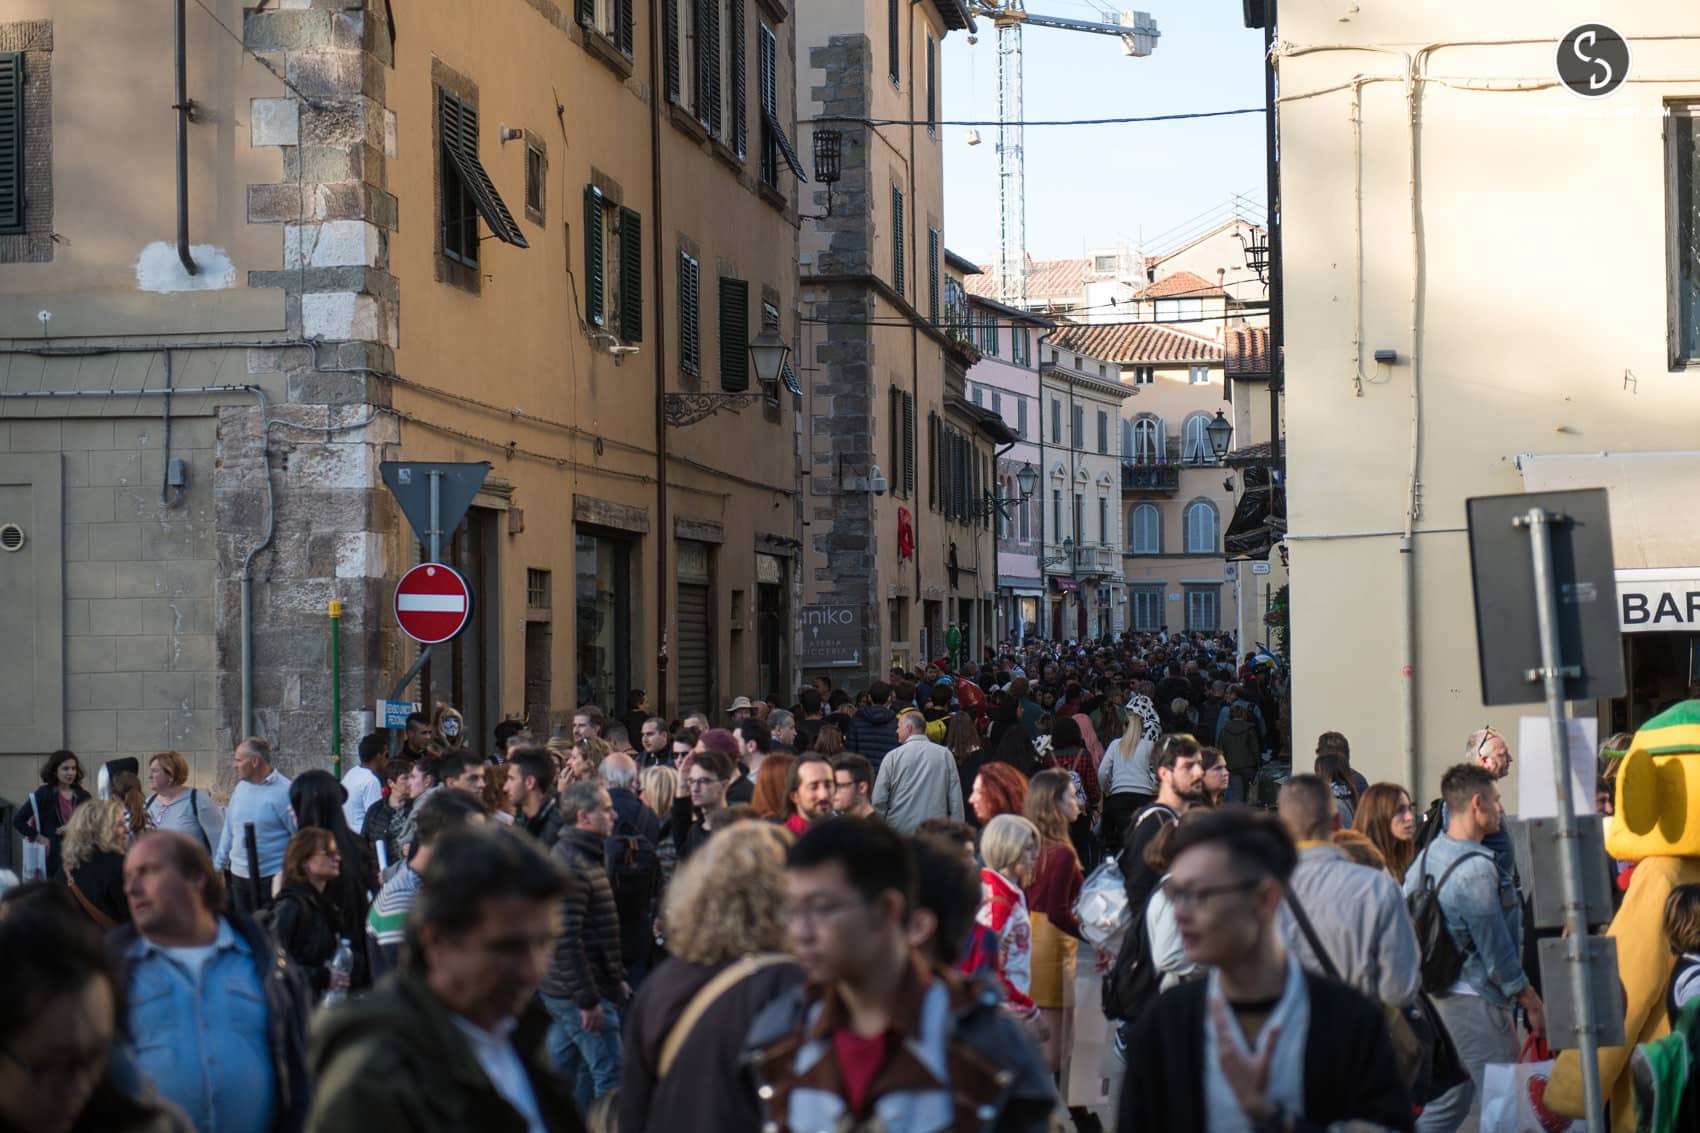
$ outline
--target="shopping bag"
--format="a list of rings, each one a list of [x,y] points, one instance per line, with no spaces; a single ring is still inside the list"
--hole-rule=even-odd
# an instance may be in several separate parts
[[[1083,885],[1075,907],[1083,938],[1096,948],[1114,952],[1114,948],[1106,947],[1126,930],[1130,920],[1125,884],[1115,854],[1109,854],[1091,873]]]
[[[1480,1128],[1498,1133],[1585,1133],[1587,1123],[1555,1114],[1544,1105],[1544,1098],[1554,1061],[1544,1044],[1532,1036],[1524,1045],[1516,1063],[1489,1063],[1484,1069]]]
[[[1077,951],[1075,971],[1075,1006],[1063,1016],[1070,1026],[1073,1041],[1067,1049],[1059,1080],[1065,1106],[1094,1107],[1107,1104],[1111,1097],[1110,1086],[1115,1067],[1111,1038],[1112,1026],[1105,1018],[1100,1005],[1102,994],[1092,948],[1084,945]]]
[[[47,873],[48,846],[26,839],[23,843],[22,865],[23,869],[23,881],[45,878]]]

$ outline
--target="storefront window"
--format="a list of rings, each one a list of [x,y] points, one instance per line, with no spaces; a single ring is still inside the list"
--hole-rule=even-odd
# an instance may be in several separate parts
[[[577,657],[577,704],[596,704],[617,713],[624,705],[626,694],[633,685],[630,667],[631,603],[630,540],[580,531],[576,539]]]

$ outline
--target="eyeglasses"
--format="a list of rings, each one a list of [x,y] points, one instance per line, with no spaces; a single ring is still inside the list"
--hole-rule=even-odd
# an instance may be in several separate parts
[[[1171,882],[1164,882],[1162,888],[1173,909],[1177,911],[1196,909],[1199,905],[1216,897],[1239,892],[1249,892],[1260,884],[1261,879],[1248,879],[1239,882],[1214,886],[1189,887],[1177,886]]]
[[[1504,739],[1491,724],[1483,728],[1483,736],[1476,751],[1476,757],[1480,757],[1487,743],[1494,738]]]

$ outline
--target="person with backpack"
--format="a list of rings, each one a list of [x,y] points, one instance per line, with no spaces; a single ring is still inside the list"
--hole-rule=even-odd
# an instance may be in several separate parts
[[[614,826],[605,844],[605,864],[619,919],[622,961],[629,985],[638,986],[653,964],[655,912],[661,888],[661,867],[657,846],[660,836],[660,818],[644,804],[638,793],[638,767],[632,756],[616,753],[602,760],[597,775],[607,790],[615,812]]]
[[[1127,892],[1130,923],[1103,983],[1103,1007],[1106,1018],[1123,1022],[1116,1035],[1118,1049],[1123,1050],[1133,1022],[1158,993],[1159,981],[1146,922],[1146,910],[1154,890],[1163,875],[1163,863],[1147,861],[1147,850],[1159,832],[1205,800],[1201,745],[1192,736],[1175,734],[1164,737],[1151,758],[1158,785],[1156,801],[1135,816],[1118,862]]]
[[[1407,873],[1404,890],[1420,948],[1423,990],[1430,994],[1470,1081],[1454,1087],[1426,1106],[1417,1126],[1421,1133],[1478,1127],[1482,1078],[1486,1064],[1517,1062],[1521,1044],[1512,1009],[1522,1007],[1532,1036],[1545,1038],[1545,1006],[1521,966],[1522,907],[1515,887],[1499,868],[1483,841],[1501,830],[1503,811],[1494,774],[1478,764],[1458,764],[1447,771],[1440,783],[1449,823],[1418,856]]]
[[[559,805],[565,826],[551,856],[568,876],[561,928],[541,991],[543,1002],[552,1020],[546,1041],[557,1071],[573,1088],[580,1113],[587,1111],[593,1099],[619,1086],[621,1069],[620,1009],[630,996],[621,955],[620,921],[605,862],[606,844],[615,828],[616,812],[608,791],[600,782],[591,779],[573,784],[562,794]]]
[[[198,789],[188,785],[190,769],[186,758],[176,751],[162,751],[151,756],[148,763],[148,783],[152,792],[143,802],[153,829],[167,829],[182,832],[199,841],[210,850],[221,833],[223,812],[211,799],[200,795]]]

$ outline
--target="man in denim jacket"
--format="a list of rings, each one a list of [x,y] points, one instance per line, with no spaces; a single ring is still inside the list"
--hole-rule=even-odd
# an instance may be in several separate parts
[[[130,850],[124,863],[125,889],[134,920],[107,939],[129,1002],[128,1027],[138,1067],[162,1095],[183,1108],[199,1133],[295,1133],[302,1129],[310,1100],[304,1041],[311,993],[299,969],[253,920],[226,910],[224,882],[201,843],[177,832],[158,832],[145,835]]]
[[[1438,900],[1447,929],[1464,960],[1456,983],[1435,997],[1436,1008],[1471,1078],[1427,1106],[1418,1121],[1418,1132],[1478,1129],[1483,1068],[1490,1062],[1516,1062],[1520,1047],[1512,1006],[1523,1007],[1531,1034],[1545,1036],[1544,1006],[1521,966],[1521,904],[1514,884],[1498,867],[1483,841],[1500,830],[1504,812],[1493,773],[1478,764],[1460,764],[1447,771],[1440,784],[1448,815],[1448,830],[1436,837],[1406,873],[1405,892],[1416,893],[1426,882],[1438,883],[1455,862],[1460,862],[1439,892]]]

